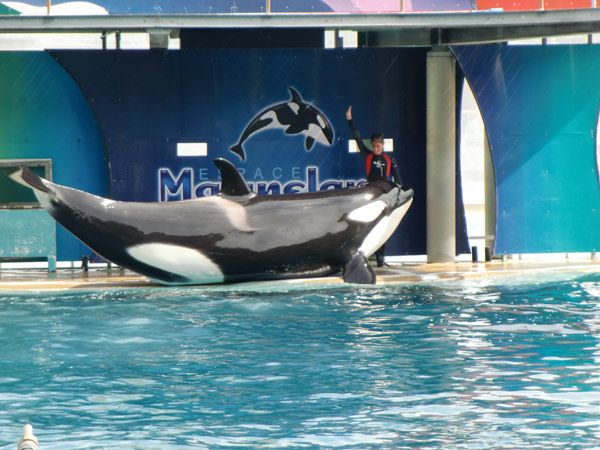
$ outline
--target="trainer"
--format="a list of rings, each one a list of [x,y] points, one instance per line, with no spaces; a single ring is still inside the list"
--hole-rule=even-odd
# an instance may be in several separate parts
[[[367,147],[361,137],[360,133],[354,123],[352,117],[352,106],[349,106],[346,115],[349,127],[359,149],[361,154],[365,157],[366,167],[367,181],[371,182],[379,180],[389,180],[391,174],[395,183],[402,187],[402,181],[399,172],[397,163],[394,157],[386,155],[383,151],[384,145],[384,137],[383,133],[374,133],[371,137],[371,150]],[[387,266],[384,259],[385,243],[375,253],[378,267]]]

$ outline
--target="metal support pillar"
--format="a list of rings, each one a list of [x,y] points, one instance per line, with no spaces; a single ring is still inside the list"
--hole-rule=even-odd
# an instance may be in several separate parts
[[[456,95],[455,60],[451,52],[446,48],[434,48],[427,54],[427,147],[426,151],[427,161],[427,263],[455,262],[456,252],[456,165],[455,161],[456,145],[456,124],[455,111]]]
[[[494,173],[490,147],[486,132],[484,130],[484,144],[483,149],[484,153],[483,157],[484,161],[484,183],[485,217],[484,222],[486,239],[485,240],[485,248],[490,248],[490,254],[493,254],[496,228],[496,192],[495,177]]]

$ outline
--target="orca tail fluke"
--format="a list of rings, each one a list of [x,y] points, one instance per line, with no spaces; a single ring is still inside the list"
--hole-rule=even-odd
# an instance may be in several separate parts
[[[376,284],[376,275],[373,269],[370,265],[366,257],[360,253],[357,253],[344,267],[343,273],[344,283],[365,284]]]
[[[241,144],[236,144],[230,148],[230,152],[231,151],[239,156],[242,161],[245,161],[245,153],[243,148]]]
[[[19,168],[7,174],[9,177],[16,182],[22,185],[47,194],[53,195],[57,194],[46,184],[45,184],[43,179],[31,171],[28,167],[24,166],[20,166]]]

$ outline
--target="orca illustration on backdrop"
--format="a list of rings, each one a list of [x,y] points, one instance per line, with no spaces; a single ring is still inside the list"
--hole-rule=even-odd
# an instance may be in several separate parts
[[[145,203],[115,201],[53,183],[38,176],[24,166],[8,175],[14,180],[32,189],[41,204],[55,220],[103,258],[161,283],[170,285],[219,283],[233,281],[314,277],[343,272],[344,281],[352,283],[375,283],[377,277],[366,259],[385,242],[397,227],[412,203],[413,190],[404,191],[393,182],[379,181],[358,187],[296,194],[264,195],[251,192],[244,178],[231,162],[218,157],[214,162],[220,171],[222,182],[221,193],[215,196],[182,201]]]
[[[333,128],[324,114],[312,105],[303,101],[299,93],[294,88],[288,87],[291,97],[289,101],[271,106],[258,114],[245,128],[237,144],[231,147],[231,151],[236,154],[244,161],[246,157],[243,145],[249,137],[259,132],[269,129],[283,129],[286,135],[301,134],[305,136],[305,150],[310,151],[316,141],[329,147],[333,142]]]

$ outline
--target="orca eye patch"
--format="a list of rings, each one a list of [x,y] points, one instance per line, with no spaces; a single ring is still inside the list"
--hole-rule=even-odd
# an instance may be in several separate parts
[[[323,118],[319,115],[317,115],[316,118],[321,128],[325,128],[326,127],[326,123]]]
[[[347,217],[353,221],[366,223],[371,222],[378,218],[381,213],[385,208],[385,203],[382,201],[376,201],[360,207],[350,212]]]

